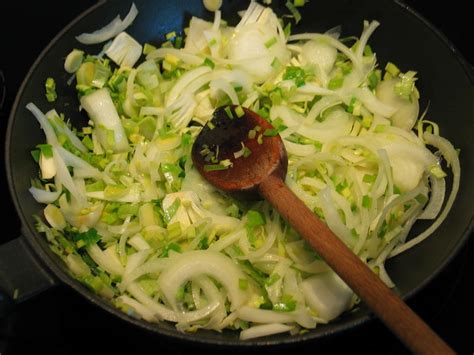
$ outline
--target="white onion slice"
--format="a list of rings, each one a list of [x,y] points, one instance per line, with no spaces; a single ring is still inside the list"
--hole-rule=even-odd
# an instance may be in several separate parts
[[[61,191],[48,191],[41,189],[33,187],[32,186],[29,190],[29,191],[37,202],[40,203],[50,204],[57,200],[57,199],[61,193]]]
[[[87,45],[101,43],[106,41],[114,37],[118,34],[123,31],[132,24],[138,13],[138,10],[133,2],[132,5],[127,15],[122,22],[120,16],[118,16],[107,25],[98,30],[91,33],[84,33],[76,37],[79,42]]]
[[[254,326],[248,329],[241,331],[240,336],[240,340],[245,340],[281,333],[290,331],[295,327],[286,325],[279,323],[273,323],[269,324]]]

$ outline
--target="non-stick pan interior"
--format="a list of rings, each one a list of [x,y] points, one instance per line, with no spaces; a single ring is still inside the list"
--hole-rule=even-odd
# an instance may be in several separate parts
[[[343,36],[360,35],[364,20],[378,20],[381,24],[371,39],[370,44],[383,68],[388,60],[397,64],[403,71],[414,70],[418,72],[417,86],[421,94],[421,110],[429,106],[427,118],[439,123],[441,134],[462,150],[460,157],[462,170],[461,187],[457,200],[446,221],[429,240],[388,262],[387,269],[397,286],[396,291],[406,298],[416,292],[440,271],[467,238],[472,224],[474,191],[469,185],[474,179],[474,149],[470,141],[474,126],[474,92],[472,78],[456,53],[439,33],[410,10],[396,2],[363,0],[357,1],[337,0],[324,2],[312,1],[304,6],[302,23],[293,27],[293,32],[323,32],[336,26],[341,26]],[[11,191],[27,237],[38,254],[61,280],[73,287],[94,303],[141,327],[167,335],[206,343],[250,345],[261,344],[288,343],[330,335],[355,326],[368,320],[368,311],[363,307],[344,315],[330,325],[320,326],[306,334],[290,337],[286,334],[253,341],[239,342],[237,332],[217,332],[200,331],[196,334],[182,334],[175,330],[174,325],[166,323],[151,324],[130,318],[105,302],[68,276],[61,261],[49,249],[44,237],[35,232],[33,214],[41,215],[41,206],[29,195],[30,179],[39,173],[30,153],[34,146],[44,141],[44,136],[35,119],[24,107],[29,102],[34,102],[43,112],[54,108],[59,112],[64,112],[77,128],[88,122],[86,116],[78,110],[78,103],[74,88],[66,85],[69,75],[63,69],[64,59],[72,48],[82,48],[91,53],[100,53],[101,46],[82,47],[74,38],[77,34],[94,30],[109,22],[118,14],[125,15],[131,4],[127,1],[111,1],[98,5],[84,14],[61,33],[42,54],[27,77],[18,97],[10,119],[7,144],[7,167]],[[201,1],[180,1],[136,0],[136,4],[140,12],[135,22],[127,31],[141,42],[160,43],[169,31],[182,31],[192,15],[212,19],[212,14],[203,9]],[[247,1],[224,1],[223,18],[234,24],[238,22],[237,11],[247,8]],[[48,76],[55,77],[59,99],[52,105],[44,99],[44,82]],[[283,1],[273,1],[273,6],[280,14],[287,12]],[[413,228],[412,236],[426,226],[419,224]]]

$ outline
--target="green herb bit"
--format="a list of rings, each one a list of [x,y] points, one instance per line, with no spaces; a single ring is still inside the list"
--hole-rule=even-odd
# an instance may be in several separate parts
[[[249,130],[248,134],[248,138],[250,139],[254,139],[256,137],[256,133],[258,133],[253,129],[251,130]]]
[[[217,44],[217,40],[214,38],[210,40],[208,44],[209,46],[210,47],[211,47]]]
[[[230,119],[234,119],[234,117],[230,106],[227,106],[224,110],[225,112],[229,118]]]
[[[375,70],[371,72],[368,77],[369,84],[369,88],[372,90],[374,90],[377,86],[380,81],[381,77],[381,71],[379,70]]]
[[[370,183],[376,182],[375,181],[377,177],[378,176],[374,175],[365,174],[363,177],[363,182]]]
[[[79,248],[90,246],[98,242],[101,238],[96,229],[92,228],[87,231],[82,233],[72,233],[71,237],[74,242],[75,242],[77,247]]]
[[[393,77],[395,77],[400,73],[400,69],[394,64],[392,62],[388,62],[386,65],[385,70],[387,72]]]
[[[292,2],[288,0],[285,5],[291,13],[295,20],[296,24],[298,24],[302,18],[300,13],[299,11]]]
[[[244,110],[241,106],[237,106],[234,111],[235,111],[236,114],[238,118],[240,118],[244,116],[245,114]]]
[[[243,154],[244,158],[245,158],[249,157],[252,153],[252,152],[248,147],[244,147],[244,151]]]
[[[285,312],[290,312],[295,310],[296,308],[296,301],[289,295],[285,295],[281,297],[281,302],[273,304],[273,309],[274,311]]]
[[[32,150],[31,153],[31,155],[36,163],[38,163],[40,158],[40,150]]]
[[[225,170],[229,168],[229,166],[225,166],[218,164],[213,164],[211,165],[204,165],[204,171],[208,172],[211,171],[216,171]]]
[[[277,70],[281,67],[281,63],[277,57],[275,57],[272,62],[271,65],[273,69]]]
[[[265,42],[265,47],[268,48],[272,47],[273,45],[277,43],[277,39],[276,37],[272,37],[272,38]]]
[[[179,36],[175,38],[175,40],[174,47],[178,49],[181,49],[183,44],[183,37],[181,36]]]
[[[246,279],[240,279],[239,277],[239,288],[242,290],[247,290],[248,288],[248,280]]]
[[[57,98],[56,88],[56,84],[54,79],[50,77],[49,76],[46,80],[45,84],[46,94],[46,98],[48,102],[54,102]]]
[[[209,58],[205,58],[204,62],[203,63],[204,66],[208,66],[212,69],[216,68],[215,67],[215,63]]]
[[[285,27],[283,31],[286,39],[287,38],[291,35],[291,22],[289,22]]]
[[[144,55],[148,55],[157,49],[156,47],[148,43],[145,43],[143,49],[143,53]]]
[[[328,82],[328,89],[333,90],[334,90],[338,89],[342,87],[344,81],[344,77],[342,76],[338,76],[333,78]]]
[[[372,56],[373,54],[373,52],[371,46],[367,44],[364,48],[364,56]]]
[[[372,198],[367,195],[364,195],[362,201],[362,206],[368,209],[371,208],[372,204]]]
[[[296,86],[299,87],[304,85],[305,84],[305,80],[306,74],[303,68],[293,66],[289,66],[283,76],[284,81],[285,80],[294,80]]]
[[[174,31],[167,33],[165,37],[166,37],[167,40],[170,40],[176,37],[176,32]]]
[[[246,227],[253,228],[259,226],[261,226],[265,224],[265,218],[260,212],[253,210],[249,210],[247,213],[247,220]]]
[[[272,274],[265,282],[265,286],[270,286],[276,283],[282,277],[279,274],[275,273],[276,274]]]
[[[278,129],[273,128],[271,129],[266,129],[263,133],[264,136],[268,137],[272,137],[277,136],[279,132]]]

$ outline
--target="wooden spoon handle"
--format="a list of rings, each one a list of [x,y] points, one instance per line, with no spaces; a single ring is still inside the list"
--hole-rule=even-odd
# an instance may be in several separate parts
[[[279,177],[271,175],[259,185],[259,190],[262,196],[270,202],[297,232],[310,243],[318,253],[327,263],[407,347],[415,353],[424,354],[454,354],[453,350],[417,315],[404,303],[402,299],[383,283],[373,271],[363,262],[291,191]]]

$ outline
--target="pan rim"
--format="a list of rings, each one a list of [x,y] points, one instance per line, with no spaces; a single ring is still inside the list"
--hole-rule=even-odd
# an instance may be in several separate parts
[[[19,104],[29,80],[46,55],[51,49],[64,35],[68,31],[84,18],[108,2],[105,0],[99,0],[96,4],[81,13],[58,33],[41,52],[30,68],[17,93],[8,120],[5,144],[5,160],[6,172],[10,193],[18,216],[21,221],[22,231],[29,245],[33,249],[35,254],[61,282],[72,288],[90,302],[125,321],[148,331],[186,342],[199,343],[204,345],[235,346],[239,347],[285,345],[300,343],[342,334],[344,332],[355,329],[375,318],[372,314],[366,314],[345,324],[335,325],[333,329],[323,332],[314,334],[310,332],[300,336],[288,337],[283,340],[275,340],[271,338],[261,340],[257,339],[244,342],[237,339],[211,340],[190,334],[182,333],[174,329],[158,328],[155,324],[133,318],[120,311],[108,302],[87,289],[60,267],[58,260],[53,259],[51,255],[46,252],[37,237],[37,232],[31,229],[22,210],[18,195],[13,182],[13,172],[11,156],[11,140],[14,119],[19,109]],[[390,0],[401,8],[410,16],[412,16],[433,33],[439,40],[441,44],[446,45],[450,52],[461,66],[470,83],[474,86],[474,72],[462,54],[446,36],[430,22],[415,10],[400,0]],[[426,287],[458,254],[469,238],[474,228],[474,215],[471,219],[461,236],[448,255],[426,279],[401,297],[406,301]]]

